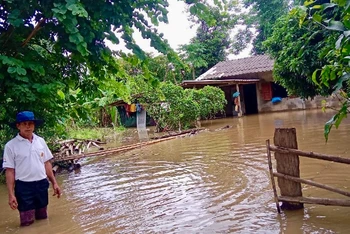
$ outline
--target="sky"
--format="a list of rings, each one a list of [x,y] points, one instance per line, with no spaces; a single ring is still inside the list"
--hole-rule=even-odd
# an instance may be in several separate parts
[[[184,2],[176,0],[169,0],[168,15],[168,24],[162,23],[161,22],[157,28],[159,32],[164,34],[164,38],[168,40],[168,42],[173,49],[177,50],[180,45],[189,43],[191,38],[195,36],[196,31],[196,27],[191,27],[191,23],[188,19],[189,14],[186,11],[186,5]],[[158,54],[158,52],[150,46],[150,40],[143,39],[140,33],[135,29],[134,38],[136,42],[143,50],[147,52],[151,52],[154,54]],[[249,56],[249,52],[251,48],[247,48],[238,55],[229,55],[227,59],[232,59],[245,57]],[[125,44],[121,41],[119,45],[114,45],[110,43],[107,43],[110,48],[114,50],[122,50],[125,52],[130,52],[125,48]]]

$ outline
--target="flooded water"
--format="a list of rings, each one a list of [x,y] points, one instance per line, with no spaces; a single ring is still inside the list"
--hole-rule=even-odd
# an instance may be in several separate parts
[[[57,177],[63,190],[62,199],[50,198],[49,220],[35,222],[31,227],[19,228],[18,213],[8,208],[6,187],[2,185],[0,189],[0,233],[223,233],[350,233],[350,223],[348,219],[350,213],[350,208],[322,206],[318,205],[306,205],[304,210],[283,212],[280,216],[276,211],[268,171],[265,141],[273,138],[274,127],[296,127],[299,149],[327,154],[349,157],[350,146],[349,141],[350,121],[345,120],[338,130],[334,129],[327,144],[323,137],[323,125],[332,113],[323,113],[319,111],[299,111],[295,112],[266,114],[234,118],[223,119],[202,123],[209,131],[200,133],[194,136],[171,140],[105,158],[94,158],[83,161],[80,173],[61,174]],[[333,163],[301,158],[301,177],[348,190],[350,183],[349,166]],[[303,196],[324,197],[343,197],[309,186],[303,186]],[[228,129],[214,131],[226,125],[233,126]]]

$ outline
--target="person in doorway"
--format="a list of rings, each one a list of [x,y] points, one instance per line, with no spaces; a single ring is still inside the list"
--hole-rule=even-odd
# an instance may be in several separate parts
[[[237,114],[239,111],[239,109],[240,105],[238,97],[239,97],[240,93],[238,91],[233,94],[234,101],[233,99],[234,106],[234,110]]]
[[[49,179],[52,184],[54,192],[54,196],[60,197],[61,192],[54,175],[50,161],[53,157],[44,139],[34,134],[34,129],[44,122],[35,118],[33,112],[29,111],[18,112],[16,117],[16,121],[9,124],[13,128],[17,128],[19,132],[16,137],[6,143],[3,158],[3,166],[6,170],[6,180],[8,192],[8,203],[13,210],[19,209],[21,227],[33,224],[34,219],[47,219],[47,214]]]
[[[234,102],[235,108],[234,108],[236,112],[239,112],[239,101],[237,96],[235,99],[234,97]]]

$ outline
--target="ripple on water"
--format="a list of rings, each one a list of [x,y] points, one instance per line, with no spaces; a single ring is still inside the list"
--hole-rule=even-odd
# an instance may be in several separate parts
[[[299,140],[299,148],[319,152],[344,154],[349,150],[347,140],[348,125],[336,135],[338,144],[342,144],[341,150],[331,142],[323,144],[322,128],[318,128],[325,118],[320,118],[316,115],[303,112],[292,112],[287,115],[280,113],[265,115],[250,116],[239,119],[230,119],[207,122],[208,128],[215,129],[227,125],[233,127],[220,131],[204,132],[192,137],[181,138],[152,145],[121,154],[102,159],[96,159],[92,161],[85,161],[80,174],[70,174],[65,181],[65,191],[74,221],[80,225],[83,233],[280,233],[288,230],[301,231],[300,227],[311,232],[321,230],[339,230],[339,226],[346,229],[350,226],[335,224],[326,221],[337,212],[345,215],[350,213],[343,210],[327,213],[322,209],[313,206],[298,214],[277,215],[267,169],[265,140],[273,137],[273,129],[277,119],[280,126],[296,126]],[[321,180],[341,186],[345,186],[344,182],[336,182],[336,171],[346,176],[348,168],[341,170],[332,164],[320,164],[302,159],[301,173],[304,177]],[[316,194],[316,190],[306,187],[306,194]],[[330,177],[324,174],[330,172]],[[314,221],[313,216],[318,217]]]
[[[139,231],[146,230],[160,231],[170,230],[183,231],[187,230],[198,231],[217,226],[217,230],[228,228],[225,223],[230,222],[238,228],[244,224],[244,220],[251,214],[251,209],[257,206],[255,199],[259,197],[266,202],[271,198],[267,196],[256,195],[259,190],[266,190],[269,185],[266,173],[260,169],[263,158],[263,148],[255,149],[253,145],[241,149],[238,144],[234,144],[224,135],[215,138],[210,132],[211,141],[206,144],[197,144],[201,139],[196,140],[192,139],[192,145],[187,144],[184,139],[177,140],[175,145],[168,147],[170,142],[162,146],[149,147],[132,153],[133,157],[139,160],[128,161],[128,152],[117,164],[115,160],[104,159],[97,163],[84,165],[82,174],[71,176],[69,181],[79,193],[73,193],[71,199],[76,202],[78,200],[80,216],[79,220],[86,231],[91,231],[97,226],[102,226],[106,228],[117,227],[119,231],[126,230],[135,225],[147,224],[144,229],[140,227]],[[171,147],[181,149],[181,151],[168,151]],[[233,208],[240,204],[240,209]],[[131,209],[134,215],[128,214]],[[154,158],[147,158],[150,154]],[[154,154],[155,150],[159,154]],[[255,183],[259,183],[258,188]]]

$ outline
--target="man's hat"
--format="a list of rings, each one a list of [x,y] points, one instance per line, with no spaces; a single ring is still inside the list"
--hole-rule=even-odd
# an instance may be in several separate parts
[[[29,111],[21,111],[23,112],[19,112],[16,117],[16,121],[9,124],[9,126],[15,129],[16,129],[16,124],[27,121],[32,121],[34,122],[36,127],[41,125],[45,122],[43,120],[35,119],[34,114],[33,112]]]

